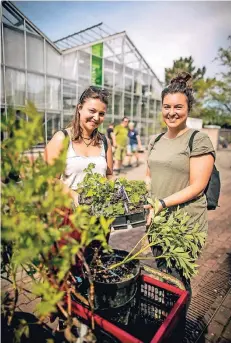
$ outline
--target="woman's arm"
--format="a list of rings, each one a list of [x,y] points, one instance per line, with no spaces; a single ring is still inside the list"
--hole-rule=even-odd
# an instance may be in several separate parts
[[[190,159],[190,175],[189,186],[188,186],[180,191],[169,196],[163,199],[165,202],[167,207],[173,206],[184,203],[195,198],[201,194],[201,193],[206,187],[210,179],[214,164],[214,158],[210,153],[205,155],[192,157]]]
[[[58,131],[52,138],[47,145],[44,152],[44,159],[48,164],[52,166],[54,162],[54,160],[58,158],[64,146],[65,135],[62,133],[64,132]],[[66,194],[70,195],[74,202],[77,207],[78,203],[78,194],[66,185],[59,179],[59,175],[57,175],[57,177],[56,181],[60,183],[62,185],[63,189],[63,193]]]
[[[113,174],[113,162],[112,147],[109,139],[107,138],[108,147],[107,152],[107,170],[106,175],[108,179],[112,179],[111,178]]]

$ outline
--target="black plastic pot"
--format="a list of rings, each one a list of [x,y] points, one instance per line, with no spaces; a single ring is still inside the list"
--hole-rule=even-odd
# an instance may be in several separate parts
[[[122,215],[117,217],[116,217],[113,223],[112,222],[112,227],[116,230],[127,229],[127,220],[126,215]]]
[[[142,226],[146,224],[146,214],[145,210],[135,213],[129,214],[127,216],[129,221],[133,228],[134,227],[138,227]]]
[[[124,281],[108,283],[102,282],[94,281],[95,291],[95,308],[100,310],[105,309],[118,308],[125,305],[129,303],[134,296],[136,292],[137,288],[137,280],[140,274],[140,265],[138,259],[130,262],[129,261],[126,265],[130,273],[128,278]],[[123,250],[114,250],[114,254],[118,257],[118,262],[122,260],[129,253]],[[111,258],[112,254],[106,254],[100,258],[103,262]]]

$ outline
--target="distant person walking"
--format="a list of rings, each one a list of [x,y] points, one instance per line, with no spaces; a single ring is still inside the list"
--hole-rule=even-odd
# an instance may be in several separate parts
[[[128,127],[129,119],[126,117],[124,117],[119,125],[115,126],[114,132],[115,138],[115,153],[114,157],[115,161],[114,172],[115,170],[115,175],[119,175],[122,164],[123,161],[126,155],[127,150],[128,138]]]
[[[113,123],[109,124],[109,125],[107,129],[107,136],[111,143],[111,145],[115,150],[116,143],[114,131],[114,124]]]
[[[142,150],[142,147],[140,137],[137,130],[135,128],[135,124],[132,122],[131,121],[128,125],[129,128],[128,135],[129,140],[127,148],[128,158],[128,165],[126,166],[130,167],[132,166],[131,161],[132,161],[132,157],[135,156],[136,160],[136,166],[139,166],[139,155],[138,150]]]

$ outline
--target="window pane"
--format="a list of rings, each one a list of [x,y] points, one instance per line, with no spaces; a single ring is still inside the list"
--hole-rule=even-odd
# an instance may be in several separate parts
[[[65,55],[63,55],[63,74],[64,78],[73,79],[77,80],[77,57],[76,52]]]
[[[60,76],[61,74],[61,55],[51,46],[47,43],[46,44],[46,64],[47,74],[55,75],[56,76]]]
[[[64,114],[63,121],[63,128],[67,127],[71,122],[72,121],[74,116],[73,117],[73,113],[72,115],[68,115]]]
[[[149,118],[153,119],[154,118],[155,110],[155,101],[152,99],[150,99],[149,106]]]
[[[115,93],[114,111],[115,115],[117,115],[121,116],[122,110],[122,93],[120,92],[116,92],[118,93]]]
[[[7,104],[16,105],[25,105],[25,73],[23,72],[7,68],[6,71],[6,82],[5,86],[6,88],[6,92]]]
[[[125,77],[125,90],[129,92],[133,91],[132,90],[132,79],[127,77]]]
[[[141,116],[142,118],[146,118],[147,112],[147,100],[146,98],[142,98],[141,109]]]
[[[122,88],[123,72],[123,66],[116,63],[115,66],[115,73],[116,71],[115,78],[115,87],[120,89]]]
[[[17,14],[12,12],[12,10],[4,8],[7,7],[7,3],[5,3],[2,8],[2,18],[3,22],[7,24],[8,25],[12,26],[16,26],[18,28],[23,29],[24,27],[24,21],[22,17]]]
[[[27,44],[27,65],[29,70],[33,70],[39,72],[44,72],[44,42],[42,39],[38,38],[28,33],[27,34],[26,40]]]
[[[47,140],[49,141],[55,133],[56,132],[61,129],[61,114],[47,113]]]
[[[28,100],[32,101],[37,108],[44,108],[45,106],[44,97],[44,77],[42,76],[29,73],[27,78],[28,82]]]
[[[61,83],[59,79],[51,78],[48,77],[47,79],[46,90],[46,102],[47,100],[46,107],[48,109],[60,109],[61,90]]]
[[[104,86],[109,87],[113,87],[113,73],[108,71],[104,71]]]
[[[78,97],[79,99],[81,95],[84,91],[84,90],[90,86],[90,80],[83,77],[80,77],[79,75],[79,80],[78,93]]]
[[[67,110],[71,110],[75,108],[77,103],[76,96],[76,82],[66,81],[68,80],[63,80],[63,108]]]
[[[5,61],[6,65],[22,68],[25,68],[24,44],[24,33],[17,30],[11,29],[4,27],[4,39],[5,57]]]
[[[133,116],[135,117],[139,117],[140,111],[140,100],[139,96],[135,96],[134,94],[133,105]]]
[[[89,83],[90,81],[90,54],[86,52],[82,51],[79,51],[78,66],[78,72],[79,76],[89,79]]]
[[[126,116],[130,116],[131,114],[131,97],[126,95],[125,95],[124,110],[124,115]]]

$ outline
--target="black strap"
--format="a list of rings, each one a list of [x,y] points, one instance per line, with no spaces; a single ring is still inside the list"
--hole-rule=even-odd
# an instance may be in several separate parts
[[[160,140],[160,138],[166,133],[164,132],[162,133],[156,137],[153,143],[153,145]]]
[[[189,144],[187,145],[189,145],[190,153],[192,152],[193,143],[195,135],[199,132],[198,130],[194,130],[189,140]]]
[[[60,129],[61,133],[62,131],[66,138],[67,137],[69,136],[67,130],[66,129],[62,129],[61,131]]]

